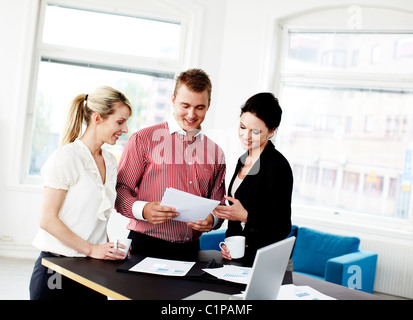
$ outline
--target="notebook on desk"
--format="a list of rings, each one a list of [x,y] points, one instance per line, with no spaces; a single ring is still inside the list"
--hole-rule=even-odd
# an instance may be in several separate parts
[[[281,286],[282,282],[293,247],[295,241],[295,237],[291,237],[286,239],[262,248],[258,250],[253,264],[251,278],[250,282],[247,285],[244,296],[240,297],[226,294],[204,290],[185,298],[185,300],[233,300],[237,299],[252,300],[276,300]]]

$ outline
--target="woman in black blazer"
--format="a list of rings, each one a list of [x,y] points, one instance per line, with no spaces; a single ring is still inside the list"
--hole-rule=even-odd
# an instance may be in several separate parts
[[[270,93],[260,93],[247,100],[241,111],[239,134],[241,145],[247,152],[239,158],[234,174],[230,182],[227,199],[231,206],[219,206],[213,211],[216,216],[223,219],[228,219],[228,228],[225,236],[242,235],[246,237],[246,248],[244,262],[248,264],[252,264],[258,249],[286,238],[291,230],[291,199],[293,183],[292,170],[287,160],[280,152],[276,150],[273,143],[269,140],[274,134],[280,123],[282,111],[276,98]],[[229,252],[222,250],[221,252],[224,258],[231,259]]]

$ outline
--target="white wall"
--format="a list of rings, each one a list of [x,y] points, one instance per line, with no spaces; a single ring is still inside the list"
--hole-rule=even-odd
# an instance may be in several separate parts
[[[272,73],[276,59],[276,37],[275,26],[278,21],[297,14],[322,8],[354,5],[393,8],[413,13],[413,2],[409,0],[355,0],[351,1],[339,0],[292,0],[286,1],[268,0],[192,0],[193,5],[202,9],[203,15],[202,23],[203,27],[200,39],[198,65],[209,73],[213,82],[213,100],[204,125],[212,135],[223,147],[228,161],[228,176],[232,175],[234,162],[241,152],[236,136],[240,106],[249,96],[260,91],[273,90],[274,79]],[[41,186],[20,185],[20,164],[27,91],[29,78],[30,60],[34,22],[36,18],[36,0],[0,0],[0,39],[1,43],[0,58],[0,148],[1,152],[0,163],[0,255],[28,255],[37,253],[29,248],[37,229],[41,194]],[[335,226],[327,226],[325,221],[318,225],[330,230]],[[189,0],[174,0],[176,4],[186,4]],[[223,132],[227,133],[223,142],[218,136]],[[317,222],[312,221],[313,225],[317,227]],[[298,222],[307,222],[298,218]]]
[[[37,223],[40,194],[34,187],[28,189],[17,186],[18,176],[12,176],[12,171],[16,172],[17,165],[19,161],[19,153],[22,143],[22,137],[24,122],[24,99],[26,93],[21,91],[28,65],[28,41],[26,35],[30,32],[28,23],[33,17],[31,1],[2,1],[0,5],[0,39],[2,43],[2,48],[0,52],[0,92],[2,98],[0,104],[0,146],[1,150],[0,175],[0,248],[7,248],[11,245],[24,244],[30,243],[33,236],[33,228]]]

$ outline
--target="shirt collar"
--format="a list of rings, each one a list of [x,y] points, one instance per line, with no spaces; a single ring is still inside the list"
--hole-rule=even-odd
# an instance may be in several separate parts
[[[173,115],[167,120],[167,121],[169,132],[172,136],[173,133],[177,133],[186,136],[186,132],[182,129],[176,120]],[[204,135],[202,131],[202,126],[201,128],[194,137],[199,137],[201,140],[202,142]]]

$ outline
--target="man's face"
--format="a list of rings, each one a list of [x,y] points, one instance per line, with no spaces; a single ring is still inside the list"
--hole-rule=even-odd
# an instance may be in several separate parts
[[[174,116],[176,120],[183,130],[187,132],[187,133],[197,129],[201,129],[201,124],[204,120],[210,103],[208,94],[207,90],[200,92],[195,92],[188,89],[186,85],[181,85],[177,91],[176,95],[172,95],[172,100],[174,111]]]

